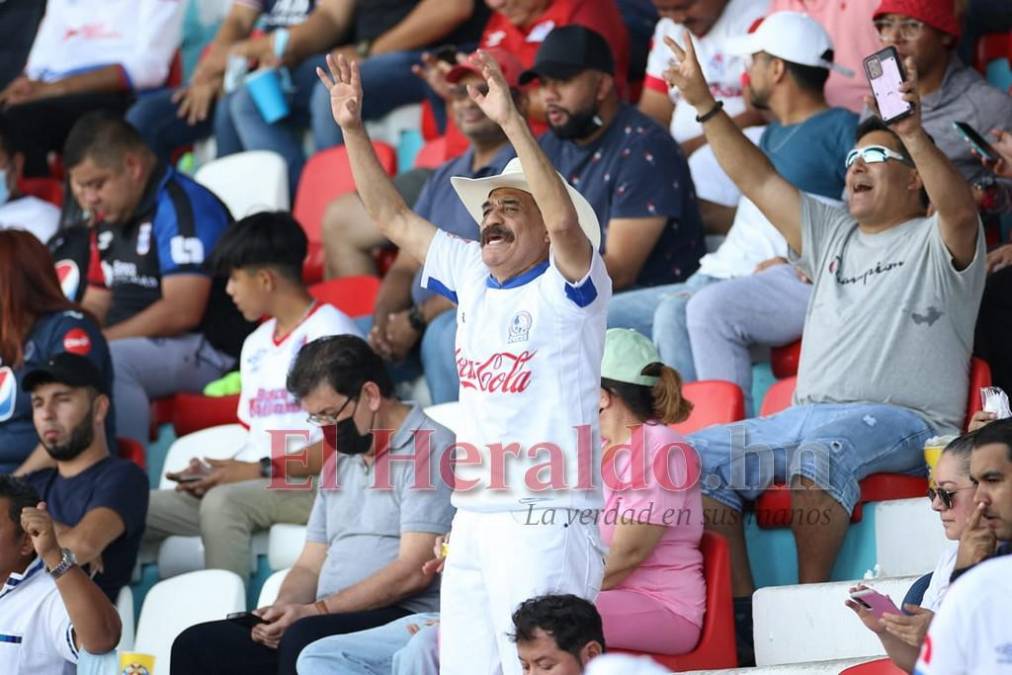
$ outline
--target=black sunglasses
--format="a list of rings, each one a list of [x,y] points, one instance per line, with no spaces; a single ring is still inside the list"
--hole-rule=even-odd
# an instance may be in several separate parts
[[[933,502],[936,496],[939,498],[945,509],[951,509],[953,505],[953,500],[955,493],[961,490],[974,489],[974,486],[967,486],[962,488],[958,488],[954,490],[947,490],[937,487],[928,487],[927,494],[929,500]]]

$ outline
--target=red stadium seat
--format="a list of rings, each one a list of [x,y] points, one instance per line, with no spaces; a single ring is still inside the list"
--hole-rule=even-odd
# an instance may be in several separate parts
[[[326,207],[334,198],[356,190],[346,150],[342,145],[317,152],[308,160],[303,170],[296,193],[293,214],[305,230],[310,243],[310,248],[304,268],[304,277],[308,284],[323,279],[322,220]],[[396,152],[394,148],[382,142],[372,142],[384,171],[392,176],[396,170]]]
[[[117,455],[121,458],[131,461],[141,468],[146,470],[146,451],[144,446],[139,442],[132,439],[120,437],[116,439],[117,443]]]
[[[171,423],[178,438],[197,431],[215,426],[238,423],[237,411],[239,402],[239,394],[217,397],[211,397],[195,393],[180,393],[175,396]]]
[[[770,354],[771,367],[774,375],[777,379],[782,379],[791,377],[797,374],[801,350],[801,339],[787,345],[772,348]]]
[[[884,658],[850,667],[840,671],[840,675],[903,675],[907,672],[898,667],[888,658]]]
[[[731,580],[730,556],[727,543],[720,535],[710,532],[704,532],[700,547],[703,554],[704,577],[706,582],[706,610],[699,642],[692,652],[681,655],[645,654],[618,649],[609,649],[609,653],[623,653],[649,656],[664,667],[677,672],[686,671],[734,668],[738,665],[735,641],[735,630]]]
[[[674,429],[685,436],[712,425],[736,422],[744,419],[744,396],[739,386],[729,381],[709,380],[686,383],[682,387],[683,396],[693,404],[693,410],[688,419],[682,422],[670,425]]]
[[[22,178],[19,182],[18,186],[20,192],[26,195],[33,196],[48,202],[58,207],[62,207],[64,198],[62,185],[60,181],[54,178],[39,177],[41,178]]]
[[[150,435],[150,440],[155,441],[158,436],[158,430],[162,425],[172,423],[175,398],[174,396],[169,396],[152,400],[151,404]]]
[[[415,168],[426,168],[435,169],[447,161],[447,140],[445,136],[441,136],[426,143],[417,154],[414,161]]]
[[[976,43],[973,59],[973,65],[979,72],[986,75],[987,66],[994,61],[1004,59],[1012,62],[1012,32],[992,33],[981,36]],[[982,129],[980,133],[987,133]]]
[[[380,287],[380,280],[376,277],[364,275],[332,279],[316,284],[309,288],[309,292],[318,300],[332,305],[351,317],[358,317],[371,315],[374,308],[375,299]]]
[[[927,478],[891,473],[871,474],[860,482],[861,497],[852,514],[851,522],[859,522],[863,516],[862,503],[919,497],[925,494],[928,485]],[[791,506],[790,489],[783,485],[774,485],[765,491],[755,503],[757,525],[767,529],[787,526],[792,513]],[[986,362],[974,357],[971,362],[969,388],[964,429],[971,416],[981,408],[979,388],[991,384],[990,370]],[[777,381],[769,390],[763,401],[760,414],[766,417],[790,407],[797,377]]]

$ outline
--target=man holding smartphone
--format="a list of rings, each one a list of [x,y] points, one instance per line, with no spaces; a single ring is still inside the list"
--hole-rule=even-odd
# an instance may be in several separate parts
[[[740,511],[775,481],[792,486],[792,512],[803,514],[791,523],[796,545],[800,582],[827,581],[860,494],[858,481],[873,472],[923,472],[922,445],[930,435],[958,432],[965,408],[973,328],[985,278],[984,238],[971,189],[922,128],[916,63],[906,58],[907,81],[899,86],[902,95],[914,112],[888,127],[876,118],[858,128],[855,147],[846,157],[848,208],[831,207],[806,196],[780,176],[714,101],[691,45],[668,41],[674,60],[665,77],[697,111],[708,141],[723,169],[787,239],[791,257],[813,281],[793,408],[776,415],[708,429],[690,436],[703,462],[704,507],[711,518],[709,527],[727,537],[731,546],[735,597],[750,596],[753,589]],[[767,461],[745,462],[749,453]],[[927,217],[927,197],[935,207]]]

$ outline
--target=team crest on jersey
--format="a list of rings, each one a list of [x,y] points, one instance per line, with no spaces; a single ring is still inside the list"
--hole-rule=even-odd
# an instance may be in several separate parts
[[[513,316],[508,329],[507,343],[511,344],[528,341],[530,331],[532,324],[532,317],[527,311],[521,311]]]
[[[151,222],[145,222],[140,225],[138,232],[137,245],[136,250],[137,254],[142,256],[146,255],[150,252],[150,248],[152,224]]]
[[[57,262],[55,266],[57,275],[63,292],[66,298],[73,300],[75,298],[80,285],[80,271],[78,265],[73,260],[65,259]]]
[[[10,367],[0,368],[0,422],[4,422],[8,420],[12,417],[16,407],[17,397],[17,383],[15,375]]]

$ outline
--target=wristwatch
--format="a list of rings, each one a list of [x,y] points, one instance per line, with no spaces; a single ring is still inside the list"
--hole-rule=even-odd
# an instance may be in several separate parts
[[[272,459],[269,457],[263,457],[259,459],[260,470],[260,474],[262,478],[270,478],[272,469]]]
[[[427,325],[423,314],[421,310],[418,306],[413,306],[408,313],[408,320],[412,328],[419,333],[423,333]]]
[[[373,41],[368,39],[364,39],[355,44],[355,54],[361,59],[366,59],[370,54],[372,49]]]
[[[65,548],[61,548],[61,562],[55,567],[47,570],[54,580],[59,578],[77,564],[77,559],[73,552],[69,549]]]

